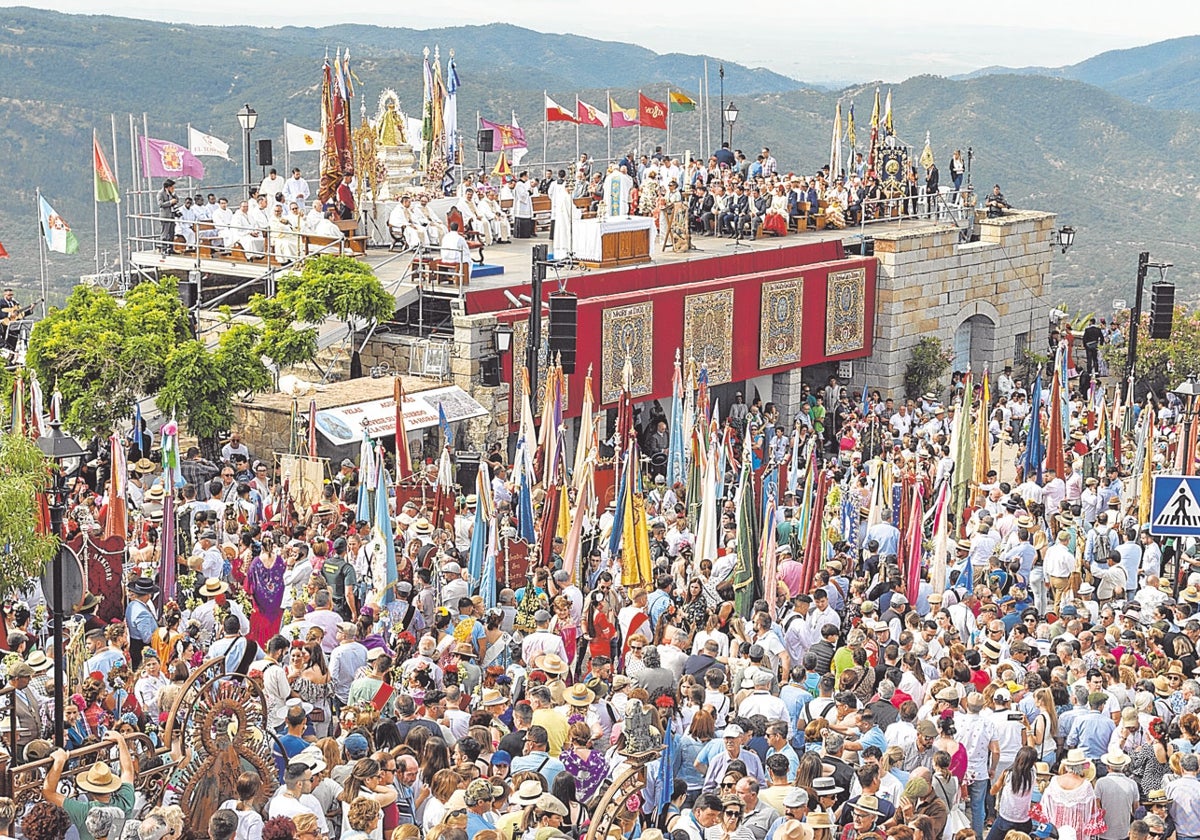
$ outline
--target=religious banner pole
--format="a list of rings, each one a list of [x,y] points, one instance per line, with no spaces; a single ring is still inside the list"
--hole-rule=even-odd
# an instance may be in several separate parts
[[[548,117],[545,103],[548,98],[548,92],[544,90],[543,107],[543,158],[542,169],[545,170],[547,165],[547,143]]]
[[[577,119],[575,123],[576,127],[575,132],[575,162],[578,163],[580,152],[580,120]],[[579,113],[579,104],[580,100],[576,93],[576,106],[575,113],[578,118]]]
[[[283,123],[284,150],[285,154],[285,179],[291,177],[290,154],[290,147],[287,138],[287,120],[285,116]]]
[[[124,245],[122,233],[121,205],[118,201],[114,206],[116,213],[118,244],[118,261],[121,277],[123,283],[125,272]],[[120,181],[118,167],[119,151],[118,153],[115,114],[110,114],[113,148],[113,176],[119,186]]]
[[[480,145],[477,141],[477,168],[483,168],[483,163],[486,159],[481,149],[479,147]],[[481,111],[477,110],[477,132],[481,128],[482,124]],[[494,145],[494,138],[493,140],[493,147]]]
[[[699,125],[699,141],[697,147],[698,153],[702,153],[704,142],[704,124],[706,109],[706,103],[704,91],[704,79],[702,76],[698,81],[700,93],[700,117],[698,121]],[[679,185],[682,191],[683,184]]]
[[[99,202],[94,190],[93,194],[94,220],[94,256],[95,270],[96,274],[100,274],[99,237]],[[93,170],[95,170],[95,150],[97,142],[97,133],[95,127],[93,127]]]

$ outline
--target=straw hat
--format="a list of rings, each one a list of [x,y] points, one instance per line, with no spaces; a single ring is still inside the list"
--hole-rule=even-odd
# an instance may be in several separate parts
[[[582,707],[590,706],[595,701],[595,693],[585,685],[581,683],[577,683],[568,690],[563,693],[563,699],[568,705]]]
[[[512,802],[523,806],[532,805],[539,799],[542,793],[542,786],[537,780],[529,779],[520,784],[520,785],[510,798]]]
[[[226,583],[216,578],[207,578],[204,585],[199,591],[200,595],[207,598],[214,598],[229,591],[229,585]]]
[[[94,793],[101,794],[112,793],[122,786],[122,782],[119,776],[114,775],[108,764],[104,762],[96,762],[86,773],[77,776],[76,781],[78,787],[83,790]]]
[[[832,829],[833,826],[828,812],[823,812],[810,811],[805,817],[804,824],[814,829]]]
[[[31,653],[25,663],[32,669],[35,674],[44,672],[50,669],[53,663],[46,655],[45,653],[39,650]]]
[[[502,693],[496,689],[483,689],[479,705],[483,707],[502,705],[506,705],[508,701],[504,697]]]
[[[473,645],[468,642],[457,642],[452,650],[452,654],[472,659],[476,659],[477,655],[476,651]]]
[[[1155,789],[1150,791],[1146,798],[1142,800],[1142,804],[1147,806],[1156,805],[1168,805],[1173,803],[1173,799],[1167,796],[1164,789]]]
[[[1103,755],[1100,760],[1109,768],[1118,769],[1123,768],[1128,765],[1131,761],[1130,757],[1125,753],[1116,751],[1112,751]]]
[[[879,808],[879,801],[876,796],[869,794],[863,794],[856,800],[849,803],[851,809],[877,816],[884,816]]]
[[[1075,772],[1090,781],[1095,777],[1095,765],[1088,759],[1084,750],[1080,748],[1075,748],[1070,750],[1060,764],[1060,772]]]
[[[568,663],[555,653],[546,653],[535,658],[533,665],[534,668],[557,676],[565,675],[569,669]]]

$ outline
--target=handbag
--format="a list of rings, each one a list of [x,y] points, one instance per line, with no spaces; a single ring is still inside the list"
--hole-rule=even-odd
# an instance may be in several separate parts
[[[971,827],[970,820],[967,815],[964,807],[962,803],[957,803],[948,813],[945,830],[944,829],[943,840],[952,840],[958,832]]]

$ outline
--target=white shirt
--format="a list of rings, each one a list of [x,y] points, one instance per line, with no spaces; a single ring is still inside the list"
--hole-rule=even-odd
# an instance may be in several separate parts
[[[444,235],[441,242],[440,258],[442,262],[451,263],[462,263],[470,261],[470,250],[466,241],[459,232],[451,230]]]
[[[286,180],[283,190],[282,189],[285,199],[288,203],[295,201],[301,210],[304,210],[306,202],[310,195],[310,189],[306,179],[293,177]]]
[[[1063,544],[1057,542],[1052,546],[1048,548],[1044,557],[1044,568],[1046,576],[1057,577],[1069,577],[1076,569],[1075,555]]]

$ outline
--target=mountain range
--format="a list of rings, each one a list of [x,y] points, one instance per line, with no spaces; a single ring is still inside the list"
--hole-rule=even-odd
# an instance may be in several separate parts
[[[422,48],[439,45],[443,64],[453,48],[460,80],[459,115],[470,165],[475,112],[503,122],[515,111],[531,142],[526,168],[542,164],[542,91],[571,108],[575,94],[603,109],[608,93],[629,108],[640,90],[664,99],[668,85],[697,98],[706,58],[680,54],[660,55],[635,46],[568,35],[551,35],[501,24],[422,31],[347,24],[322,28],[205,27],[9,8],[0,24],[0,72],[7,81],[0,102],[0,179],[10,185],[9,200],[0,203],[0,239],[13,257],[0,264],[0,278],[28,291],[39,285],[34,191],[37,187],[72,224],[81,244],[77,256],[48,255],[51,300],[61,300],[79,275],[92,271],[91,136],[95,127],[125,189],[130,186],[129,113],[155,137],[186,142],[188,124],[230,142],[232,162],[208,157],[204,189],[241,180],[241,132],[234,114],[246,102],[260,113],[254,139],[273,137],[281,170],[283,120],[318,128],[321,62],[339,48],[351,50],[359,104],[373,114],[381,91],[394,87],[410,116],[420,115]],[[952,150],[972,148],[972,181],[981,190],[999,182],[1013,205],[1052,211],[1077,229],[1075,247],[1054,262],[1055,297],[1084,310],[1106,310],[1115,298],[1131,298],[1138,251],[1172,262],[1182,301],[1196,302],[1199,266],[1192,234],[1200,220],[1192,161],[1200,156],[1200,130],[1195,123],[1200,87],[1200,38],[1181,38],[1146,47],[1105,53],[1068,68],[997,68],[965,78],[918,76],[891,86],[897,135],[919,153],[928,132],[945,181]],[[831,92],[778,74],[725,62],[724,95],[740,108],[732,143],[751,154],[768,145],[784,170],[811,172],[827,161],[835,103],[854,104],[860,142],[869,134],[870,105],[879,81]],[[707,137],[696,113],[672,115],[670,151],[677,153],[718,142],[720,123],[714,112]],[[575,127],[553,123],[545,128],[551,162],[575,156]],[[603,128],[581,128],[581,150],[605,158],[609,139]],[[100,237],[110,255],[116,247],[113,206],[101,205]],[[613,130],[613,153],[634,147],[637,130]],[[718,58],[708,58],[712,108],[719,110]],[[664,131],[643,130],[642,149],[666,144]],[[316,154],[292,157],[310,175],[316,171]],[[116,115],[116,154],[112,147],[111,115]]]

